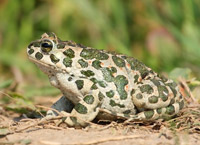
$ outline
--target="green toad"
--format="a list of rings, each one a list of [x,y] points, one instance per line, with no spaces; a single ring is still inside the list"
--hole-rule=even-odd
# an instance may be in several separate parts
[[[66,117],[65,122],[70,126],[87,126],[88,122],[94,120],[95,118],[112,120],[117,119],[141,120],[145,121],[171,117],[178,113],[184,107],[184,102],[176,84],[172,80],[166,79],[161,77],[151,69],[147,67],[141,62],[134,58],[101,50],[98,50],[78,44],[72,41],[62,41],[53,33],[44,33],[40,39],[33,42],[28,46],[27,51],[29,59],[37,65],[42,71],[48,75],[51,84],[57,88],[63,93],[63,97],[54,104],[52,108],[70,113],[71,117]],[[55,115],[55,113],[49,110],[48,115]]]

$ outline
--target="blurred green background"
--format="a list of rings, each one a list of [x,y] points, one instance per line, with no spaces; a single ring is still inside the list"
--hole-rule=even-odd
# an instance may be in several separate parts
[[[200,1],[198,0],[109,0],[32,0],[0,0],[0,89],[6,88],[10,87],[10,91],[23,93],[26,97],[37,95],[53,95],[59,92],[51,88],[47,78],[36,66],[29,61],[26,55],[26,48],[31,41],[39,38],[45,32],[51,31],[56,33],[62,40],[71,40],[98,49],[104,49],[126,54],[134,57],[142,61],[157,72],[164,72],[168,73],[174,69],[179,67],[186,68],[190,68],[197,78],[200,75]]]

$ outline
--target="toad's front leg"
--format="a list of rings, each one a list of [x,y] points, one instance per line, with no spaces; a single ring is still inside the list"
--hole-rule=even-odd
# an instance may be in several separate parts
[[[60,112],[63,111],[70,113],[74,107],[74,105],[66,96],[62,96],[59,100],[54,103],[54,104],[50,107]],[[58,114],[57,112],[52,110],[48,110],[47,113],[46,117],[47,115],[47,117],[50,116],[57,116]]]
[[[68,125],[70,126],[81,127],[79,126],[84,127],[88,125],[88,122],[92,121],[97,115],[99,111],[99,107],[100,103],[98,96],[99,92],[98,89],[96,90],[91,90],[90,93],[86,94],[74,107],[71,113],[69,118],[68,116],[64,122]]]

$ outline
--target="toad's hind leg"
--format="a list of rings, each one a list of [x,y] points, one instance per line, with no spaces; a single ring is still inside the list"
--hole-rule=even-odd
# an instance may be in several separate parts
[[[184,105],[183,98],[179,91],[178,86],[171,80],[164,81],[157,77],[153,77],[155,78],[145,80],[145,79],[140,82],[140,83],[136,85],[132,92],[132,100],[137,109],[140,112],[131,118],[135,118],[139,120],[154,120],[160,118],[166,119],[170,118],[176,114],[182,109]]]
[[[167,120],[171,119],[174,116],[182,109],[184,105],[184,101],[182,100],[179,102],[177,102],[166,107],[154,109],[148,110],[143,111],[135,115],[129,117],[128,121],[140,120],[145,121],[149,121],[153,120],[151,121],[161,118]]]

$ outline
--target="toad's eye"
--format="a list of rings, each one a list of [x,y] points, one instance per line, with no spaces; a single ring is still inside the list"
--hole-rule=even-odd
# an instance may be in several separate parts
[[[53,43],[49,40],[43,40],[40,45],[41,47],[42,52],[47,53],[49,53],[51,51],[53,47]]]

